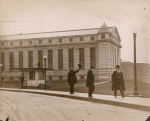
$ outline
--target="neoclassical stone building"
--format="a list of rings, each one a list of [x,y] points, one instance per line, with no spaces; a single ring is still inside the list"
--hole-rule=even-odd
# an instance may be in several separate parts
[[[44,56],[46,56],[46,79],[55,81],[67,79],[67,74],[70,68],[78,69],[79,62],[82,66],[81,72],[77,73],[77,79],[86,79],[87,72],[91,65],[95,67],[94,70],[95,78],[100,80],[103,79],[109,79],[113,69],[118,63],[120,66],[121,54],[121,46],[120,44],[121,40],[118,31],[116,27],[108,27],[105,23],[99,28],[84,29],[76,30],[61,31],[38,33],[24,34],[5,36],[0,36],[1,48],[1,54],[0,52],[2,67],[2,78],[4,81],[15,80],[20,80],[21,74],[23,71],[25,75],[25,80],[28,86],[36,86],[40,83],[44,83],[45,78],[44,75],[45,69],[45,65]]]

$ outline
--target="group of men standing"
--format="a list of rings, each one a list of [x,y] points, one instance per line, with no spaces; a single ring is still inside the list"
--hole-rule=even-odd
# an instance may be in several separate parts
[[[122,98],[124,97],[124,93],[123,91],[125,90],[123,74],[120,70],[120,66],[118,64],[116,67],[116,71],[114,71],[111,77],[112,89],[110,90],[114,91],[114,95],[116,99],[117,97],[117,90],[120,90],[120,92],[122,96]],[[87,74],[86,85],[87,88],[88,86],[88,97],[90,98],[94,97],[92,95],[94,91],[95,88],[94,83],[94,77],[95,77],[93,73],[93,68],[95,67],[91,66]],[[74,85],[78,82],[75,74],[78,73],[81,67],[81,66],[82,65],[78,64],[79,69],[75,71],[74,72],[72,67],[68,73],[68,82],[70,86],[70,94],[74,94]]]
[[[95,67],[91,66],[90,70],[88,71],[87,76],[86,87],[90,88],[89,89],[88,95],[89,97],[93,97],[92,94],[93,93],[95,88],[94,83],[94,75],[92,69]],[[74,72],[72,67],[68,73],[68,82],[70,86],[70,94],[74,94],[74,84],[76,84],[78,82],[75,74],[78,72],[79,72],[79,71],[81,67],[80,63],[78,66],[79,66],[79,69],[75,71]]]

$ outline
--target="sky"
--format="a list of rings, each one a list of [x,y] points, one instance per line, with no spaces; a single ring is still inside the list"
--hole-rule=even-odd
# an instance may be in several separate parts
[[[132,31],[136,29],[137,33],[136,42],[137,63],[149,63],[149,57],[150,59],[149,52],[149,28],[150,7],[149,9],[150,4],[150,0],[0,0],[0,35],[10,35],[22,33],[22,34],[31,33],[45,32],[58,31],[79,29],[100,28],[104,22],[109,27],[116,26],[120,35],[122,48],[121,49],[121,59],[132,62],[134,61],[134,52],[133,35]]]

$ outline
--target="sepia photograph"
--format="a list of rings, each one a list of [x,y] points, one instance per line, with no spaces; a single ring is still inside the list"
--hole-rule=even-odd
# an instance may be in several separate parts
[[[0,0],[0,121],[150,121],[150,34],[150,0]]]

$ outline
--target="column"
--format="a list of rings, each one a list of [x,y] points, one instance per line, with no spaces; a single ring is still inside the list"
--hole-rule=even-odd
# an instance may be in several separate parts
[[[85,65],[85,69],[90,69],[90,49],[91,48],[88,47],[84,48],[84,57]]]
[[[24,49],[23,50],[23,66],[24,68],[28,68],[28,50]]]
[[[79,59],[79,48],[74,48],[74,69],[78,69]]]
[[[63,70],[65,70],[69,69],[69,62],[68,49],[63,49]]]
[[[56,49],[53,49],[53,68],[54,70],[58,70],[58,48],[54,48]]]
[[[38,49],[36,47],[33,51],[33,68],[38,68]]]

